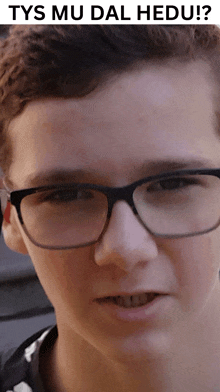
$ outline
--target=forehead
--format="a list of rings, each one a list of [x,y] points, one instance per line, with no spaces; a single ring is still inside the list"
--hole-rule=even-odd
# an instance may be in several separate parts
[[[128,72],[114,78],[105,86],[83,98],[77,99],[51,99],[34,101],[27,105],[23,112],[11,122],[9,131],[12,140],[13,154],[13,160],[9,174],[11,179],[17,187],[24,187],[28,185],[28,178],[37,177],[40,173],[56,170],[73,171],[80,173],[96,174],[100,177],[108,176],[117,177],[120,170],[121,176],[136,175],[134,170],[139,170],[145,160],[150,163],[159,160],[208,159],[214,159],[213,166],[218,165],[217,160],[219,153],[219,140],[215,131],[214,100],[215,92],[210,70],[204,62],[198,61],[182,65],[178,63],[171,63],[164,65],[152,64],[147,67]]]

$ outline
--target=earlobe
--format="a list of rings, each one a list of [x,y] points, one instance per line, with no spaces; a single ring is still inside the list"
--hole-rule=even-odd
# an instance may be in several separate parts
[[[18,223],[15,215],[16,213],[14,209],[11,205],[12,204],[8,203],[5,211],[4,216],[2,227],[3,234],[6,245],[12,250],[23,254],[27,254],[28,252],[22,236],[21,229]]]

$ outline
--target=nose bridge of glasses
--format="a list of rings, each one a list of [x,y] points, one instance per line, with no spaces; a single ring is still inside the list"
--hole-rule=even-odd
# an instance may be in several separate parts
[[[108,194],[108,219],[110,218],[112,211],[113,208],[116,202],[121,200],[122,201],[126,201],[127,203],[131,208],[134,214],[137,215],[138,213],[134,204],[133,197],[134,186],[126,186],[126,187],[120,188],[112,188],[110,192]]]

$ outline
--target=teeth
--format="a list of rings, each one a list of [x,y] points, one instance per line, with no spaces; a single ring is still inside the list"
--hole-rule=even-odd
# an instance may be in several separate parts
[[[142,306],[154,300],[155,298],[158,294],[156,293],[144,293],[142,294],[130,296],[114,296],[116,297],[111,296],[99,299],[98,302],[102,303],[105,302],[113,303],[120,307],[131,308]]]
[[[136,307],[144,305],[149,302],[153,300],[155,298],[156,294],[151,293],[147,294],[148,293],[142,293],[144,294],[129,296],[121,296],[113,297],[113,302],[119,306],[127,308],[132,307]]]
[[[141,303],[140,296],[134,296],[132,297],[131,298],[131,302],[132,306],[137,306],[143,303],[142,302]]]
[[[141,304],[145,304],[148,300],[149,302],[150,297],[151,296],[145,293],[143,294],[142,294],[139,296]]]
[[[117,305],[125,307],[131,307],[132,301],[132,297],[126,296],[118,296],[117,298],[116,296],[116,301]]]

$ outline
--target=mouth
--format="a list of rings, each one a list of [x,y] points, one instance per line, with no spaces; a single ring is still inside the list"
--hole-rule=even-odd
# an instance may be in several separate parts
[[[101,298],[98,298],[96,301],[101,304],[109,303],[110,304],[114,304],[120,307],[125,308],[136,308],[144,306],[150,303],[160,295],[162,295],[158,293],[141,293],[143,294],[120,296],[109,296]]]

